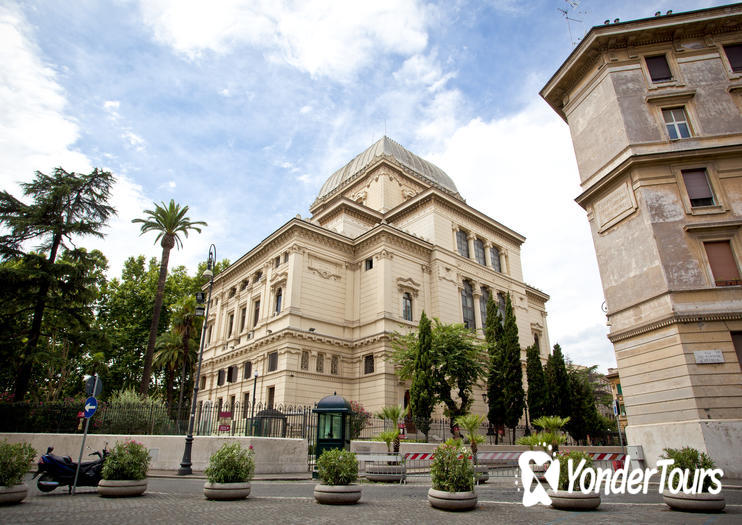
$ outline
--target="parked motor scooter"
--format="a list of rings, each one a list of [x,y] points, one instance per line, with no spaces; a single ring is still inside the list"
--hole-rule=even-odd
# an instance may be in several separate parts
[[[46,454],[42,455],[38,465],[38,469],[32,479],[40,476],[37,482],[38,489],[42,492],[50,492],[61,486],[68,486],[71,493],[77,467],[77,463],[73,462],[70,456],[59,456],[52,454],[54,447],[48,447]],[[81,463],[77,482],[77,486],[97,486],[101,476],[103,463],[108,454],[108,450],[104,447],[103,452],[95,451],[90,456],[97,455],[99,459]]]

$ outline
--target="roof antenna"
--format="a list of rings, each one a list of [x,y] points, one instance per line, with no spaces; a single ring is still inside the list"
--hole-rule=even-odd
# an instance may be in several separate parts
[[[388,135],[387,134],[387,126],[386,119],[384,119],[384,136]]]
[[[570,39],[571,45],[576,46],[582,38],[582,37],[575,38],[573,35],[570,21],[582,24],[583,21],[569,16],[571,14],[570,10],[576,10],[580,4],[580,0],[563,0],[569,5],[564,9],[556,8],[564,17],[567,23]],[[573,11],[577,14],[586,14],[590,11]]]

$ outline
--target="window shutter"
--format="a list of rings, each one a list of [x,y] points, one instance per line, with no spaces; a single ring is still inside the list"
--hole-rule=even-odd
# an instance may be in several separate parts
[[[706,170],[688,170],[682,172],[687,191],[690,199],[693,206],[713,205],[713,195],[708,180]]]
[[[718,241],[714,242],[708,242],[704,243],[714,279],[717,286],[725,286],[742,284],[736,262],[733,255],[729,241]]]
[[[658,55],[660,56],[646,57],[645,58],[652,82],[660,82],[670,80],[673,78],[665,55]]]
[[[730,63],[731,67],[734,72],[742,72],[742,44],[736,44],[723,47]]]

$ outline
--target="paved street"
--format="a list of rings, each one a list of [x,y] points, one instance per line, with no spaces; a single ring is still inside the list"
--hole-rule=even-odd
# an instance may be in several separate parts
[[[547,524],[564,523],[607,524],[626,523],[649,524],[742,524],[742,491],[726,490],[727,510],[720,514],[689,514],[669,511],[657,494],[630,496],[604,497],[599,511],[587,513],[564,512],[540,506],[525,509],[520,502],[522,495],[508,480],[499,480],[478,488],[479,506],[475,511],[464,513],[449,513],[430,508],[426,498],[428,484],[414,482],[403,486],[364,483],[362,500],[358,505],[347,507],[324,506],[315,503],[312,494],[314,483],[310,481],[253,481],[251,495],[247,500],[234,502],[216,502],[204,500],[202,493],[203,480],[191,478],[150,478],[147,492],[143,497],[124,499],[106,499],[98,497],[93,488],[82,488],[76,496],[67,495],[67,488],[42,495],[29,480],[29,497],[20,505],[0,508],[0,524],[44,523],[95,524],[199,523],[208,524],[250,523],[299,524],[347,524],[350,520],[365,524],[441,524],[460,523]]]

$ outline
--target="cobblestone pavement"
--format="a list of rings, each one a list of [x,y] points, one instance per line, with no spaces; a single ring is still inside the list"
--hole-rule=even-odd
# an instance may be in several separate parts
[[[564,512],[541,506],[526,508],[520,503],[523,494],[502,481],[478,487],[479,505],[475,511],[464,513],[448,513],[431,508],[426,499],[428,484],[414,483],[405,485],[363,484],[363,498],[356,506],[326,506],[315,503],[312,494],[314,483],[309,481],[253,481],[251,495],[247,500],[231,502],[217,502],[205,500],[202,494],[203,480],[183,478],[150,478],[147,492],[143,497],[120,499],[106,499],[98,497],[93,488],[81,488],[76,496],[69,496],[66,488],[47,494],[40,494],[29,480],[29,497],[20,505],[0,507],[0,524],[50,523],[65,524],[121,524],[180,523],[223,524],[267,523],[276,524],[346,524],[354,521],[365,524],[448,524],[452,523],[555,524],[588,523],[592,525],[624,523],[651,524],[711,524],[742,523],[742,491],[727,491],[727,510],[719,514],[690,514],[671,511],[663,504],[657,494],[605,497],[598,511],[586,513]]]

